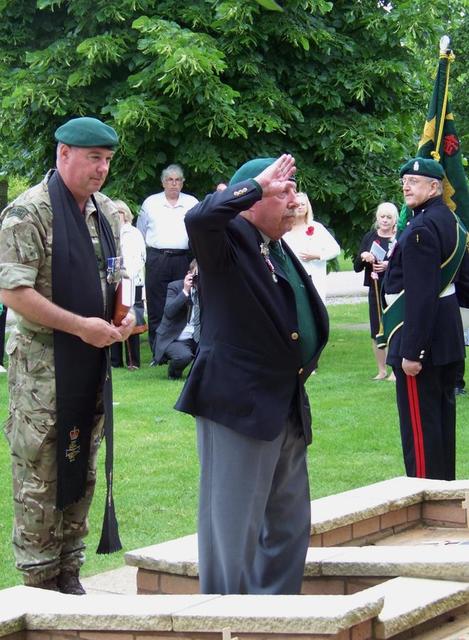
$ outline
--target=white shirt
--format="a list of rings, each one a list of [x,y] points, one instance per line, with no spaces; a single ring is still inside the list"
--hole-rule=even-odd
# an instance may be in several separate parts
[[[137,220],[137,227],[143,235],[147,246],[160,249],[188,249],[188,237],[184,222],[186,212],[199,202],[196,198],[188,194],[180,193],[176,205],[168,203],[164,191],[145,198]]]
[[[300,260],[302,265],[311,278],[315,286],[323,301],[325,301],[326,291],[327,261],[334,258],[340,254],[340,247],[334,238],[321,223],[314,221],[311,226],[313,231],[311,236],[306,233],[306,228],[302,226],[297,230],[293,229],[285,234],[283,238]],[[302,260],[297,254],[303,252],[310,254],[318,254],[321,259],[309,260]]]
[[[120,230],[120,237],[121,251],[124,263],[124,268],[128,277],[134,279],[135,286],[142,286],[144,283],[144,269],[146,258],[146,246],[142,235],[140,231],[129,223],[124,223]]]

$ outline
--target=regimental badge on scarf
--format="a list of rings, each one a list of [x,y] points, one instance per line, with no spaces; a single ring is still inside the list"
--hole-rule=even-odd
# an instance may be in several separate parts
[[[80,452],[80,445],[78,441],[80,430],[75,426],[69,433],[70,441],[65,453],[66,456],[70,462],[74,462],[78,456]]]

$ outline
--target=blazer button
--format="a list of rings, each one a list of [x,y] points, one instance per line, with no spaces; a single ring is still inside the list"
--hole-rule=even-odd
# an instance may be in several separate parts
[[[299,334],[296,332],[292,332],[291,335],[292,340],[296,340],[295,341],[299,339]]]
[[[301,375],[303,373],[304,369],[302,368],[301,367],[298,371],[298,374]]]

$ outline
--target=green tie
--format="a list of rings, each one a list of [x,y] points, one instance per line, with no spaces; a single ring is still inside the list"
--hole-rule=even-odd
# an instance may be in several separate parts
[[[308,294],[306,288],[300,275],[290,257],[282,248],[280,241],[270,241],[269,246],[269,250],[274,262],[281,268],[293,290],[296,306],[298,325],[298,330],[300,335],[299,342],[302,354],[303,365],[307,363],[316,352],[318,343],[317,329]]]
[[[269,251],[277,260],[284,267],[286,263],[286,257],[284,252],[279,241],[275,241],[271,240],[269,244]]]

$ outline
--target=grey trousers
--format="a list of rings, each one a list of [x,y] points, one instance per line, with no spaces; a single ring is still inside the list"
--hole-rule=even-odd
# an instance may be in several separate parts
[[[196,417],[200,471],[200,488],[198,530],[200,593],[239,594],[296,594],[300,592],[310,534],[310,500],[305,441],[294,424],[288,423],[278,437],[270,442],[250,438],[209,420]]]

